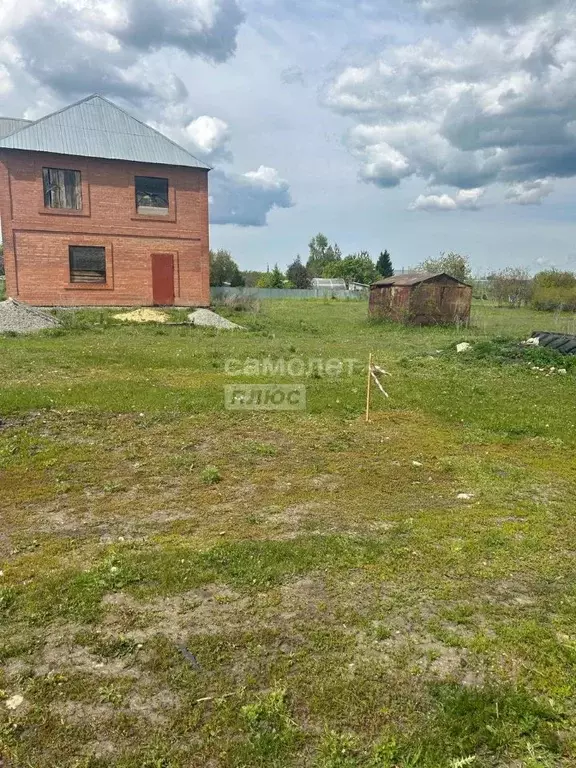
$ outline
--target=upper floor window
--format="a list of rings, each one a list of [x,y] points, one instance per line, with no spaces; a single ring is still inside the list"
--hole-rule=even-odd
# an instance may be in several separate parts
[[[168,179],[153,177],[135,176],[136,209],[138,214],[151,215],[167,215],[169,206],[168,193]]]
[[[74,170],[70,170],[50,168],[43,168],[44,201],[45,207],[63,209],[82,210],[81,172]]]

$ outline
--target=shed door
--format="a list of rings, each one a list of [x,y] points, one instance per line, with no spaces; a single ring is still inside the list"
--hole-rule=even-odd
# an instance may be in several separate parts
[[[172,254],[160,253],[152,255],[151,259],[152,263],[152,283],[153,301],[154,305],[172,305],[174,302],[174,263]]]

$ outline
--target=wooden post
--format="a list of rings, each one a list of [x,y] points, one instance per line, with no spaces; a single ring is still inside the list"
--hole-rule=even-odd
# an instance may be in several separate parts
[[[366,416],[365,420],[367,424],[369,422],[370,408],[371,389],[372,367],[372,353],[370,353],[369,356],[367,383],[366,411]]]

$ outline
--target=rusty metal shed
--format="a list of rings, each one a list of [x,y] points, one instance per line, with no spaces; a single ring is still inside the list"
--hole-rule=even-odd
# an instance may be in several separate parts
[[[467,323],[470,317],[472,294],[472,287],[446,273],[413,273],[398,275],[383,279],[371,285],[370,292],[369,313],[372,318],[386,318],[399,322],[421,325]]]

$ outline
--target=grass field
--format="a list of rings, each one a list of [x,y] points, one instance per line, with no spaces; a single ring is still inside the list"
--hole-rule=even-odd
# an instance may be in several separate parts
[[[0,337],[0,533],[0,757],[0,764],[16,768],[185,768],[197,767],[433,768],[541,768],[576,765],[576,359],[559,362],[541,350],[521,350],[495,337],[524,338],[535,328],[576,332],[576,319],[476,306],[472,329],[414,329],[367,322],[364,302],[270,301],[257,313],[234,316],[249,330],[230,334],[200,328],[120,325],[106,312],[61,313],[65,327],[30,337]],[[230,412],[223,408],[223,385],[239,381],[305,383],[309,402],[306,412]],[[358,359],[353,374],[238,378],[224,373],[229,359]],[[376,391],[371,423],[363,423],[367,353],[393,375],[386,380],[389,402]],[[456,355],[455,342],[472,341],[472,352]],[[546,373],[564,364],[568,374]]]

